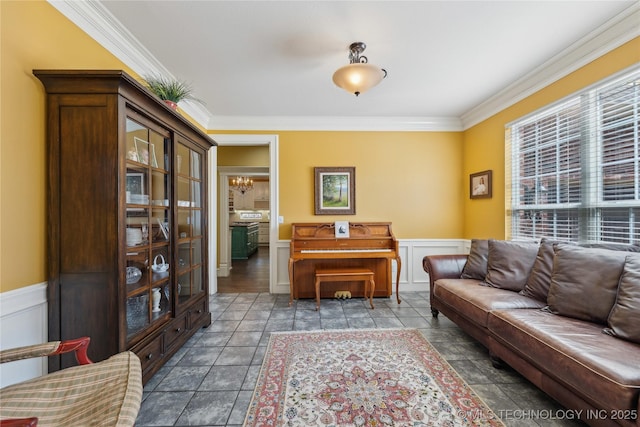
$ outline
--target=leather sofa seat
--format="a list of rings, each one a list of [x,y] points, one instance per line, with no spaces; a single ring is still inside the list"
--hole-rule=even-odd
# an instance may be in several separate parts
[[[487,328],[489,313],[493,310],[523,308],[543,308],[545,304],[515,292],[486,286],[478,286],[482,281],[474,279],[438,279],[434,285],[434,295],[443,303],[456,308],[457,311],[479,326]]]
[[[488,327],[495,342],[490,342],[490,352],[500,355],[501,351],[500,345],[513,349],[520,349],[518,354],[540,370],[552,376],[555,380],[571,389],[578,390],[597,408],[615,408],[621,410],[637,410],[637,404],[640,392],[640,353],[636,344],[618,339],[604,334],[602,325],[556,315],[540,310],[496,310],[489,314]]]

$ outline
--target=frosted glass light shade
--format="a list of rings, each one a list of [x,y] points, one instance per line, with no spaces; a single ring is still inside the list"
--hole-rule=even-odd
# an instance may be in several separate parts
[[[353,63],[340,68],[333,74],[333,82],[339,87],[357,96],[365,92],[380,83],[386,76],[386,72],[382,69],[371,64],[365,63]]]

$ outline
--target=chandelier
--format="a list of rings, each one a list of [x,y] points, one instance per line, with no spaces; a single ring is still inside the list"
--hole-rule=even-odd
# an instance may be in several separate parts
[[[387,71],[374,65],[368,64],[368,58],[360,54],[366,49],[366,44],[362,42],[353,42],[349,48],[350,52],[349,56],[350,64],[340,68],[333,74],[333,82],[339,87],[357,96],[365,92],[380,83],[387,75]]]
[[[243,194],[247,191],[249,191],[253,189],[253,180],[247,177],[237,177],[237,178],[231,180],[231,189],[241,192]]]

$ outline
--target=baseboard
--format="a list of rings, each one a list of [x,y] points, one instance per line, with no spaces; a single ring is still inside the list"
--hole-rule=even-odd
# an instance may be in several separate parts
[[[0,350],[35,344],[48,342],[47,303],[46,295],[47,283],[41,283],[9,291],[0,293]],[[5,386],[40,376],[47,373],[47,362],[45,358],[34,358],[0,365],[0,388]]]

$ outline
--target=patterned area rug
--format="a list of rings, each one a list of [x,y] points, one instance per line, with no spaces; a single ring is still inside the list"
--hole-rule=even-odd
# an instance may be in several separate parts
[[[505,426],[502,422],[459,376],[417,329],[379,329],[375,330],[348,330],[272,333],[244,426],[480,426]]]

